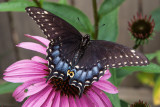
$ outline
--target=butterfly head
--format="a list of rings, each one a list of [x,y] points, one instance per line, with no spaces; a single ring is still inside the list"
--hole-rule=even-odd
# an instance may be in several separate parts
[[[87,33],[86,35],[82,37],[82,45],[80,46],[86,47],[88,45],[90,40],[90,37]]]

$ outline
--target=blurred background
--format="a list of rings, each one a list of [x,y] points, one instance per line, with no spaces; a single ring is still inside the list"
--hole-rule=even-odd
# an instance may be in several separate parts
[[[2,80],[4,70],[11,64],[16,61],[22,59],[26,59],[30,58],[35,55],[37,55],[37,53],[35,52],[15,47],[16,44],[25,41],[33,41],[24,36],[24,34],[27,34],[44,36],[40,29],[39,28],[36,24],[26,13],[22,12],[0,12],[0,83],[4,82],[3,78]],[[129,47],[133,47],[134,43],[134,41],[132,40],[128,30],[128,22],[133,16],[137,14],[137,12],[141,12],[145,15],[150,15],[151,11],[155,9],[160,6],[160,0],[125,0],[125,2],[120,6],[119,15],[119,34],[117,42],[118,43],[125,45]],[[133,103],[137,100],[142,99],[150,104],[153,104],[152,97],[152,90],[151,88],[141,84],[137,79],[136,77],[136,73],[133,73],[133,74],[124,79],[119,88],[119,94],[120,98],[128,102],[129,103]],[[91,0],[69,0],[69,3],[83,11],[91,20],[93,23],[93,13],[92,4]],[[160,33],[155,32],[155,36],[153,36],[149,43],[140,48],[140,52],[141,51],[145,53],[150,53],[155,52],[155,51],[160,49]],[[19,107],[22,103],[18,103],[13,99],[11,94],[3,94],[5,95],[0,95],[0,106],[7,107]],[[98,4],[100,5],[103,1],[104,0],[97,0]],[[0,3],[6,1],[4,0],[0,0]],[[59,0],[49,0],[57,2]]]

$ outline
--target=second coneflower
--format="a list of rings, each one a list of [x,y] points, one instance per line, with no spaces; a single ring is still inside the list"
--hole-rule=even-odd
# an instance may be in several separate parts
[[[147,42],[148,38],[150,38],[153,32],[155,24],[153,18],[152,20],[151,16],[148,17],[147,15],[143,16],[141,15],[143,14],[137,14],[137,16],[133,16],[133,20],[132,18],[130,22],[128,22],[129,27],[128,29],[131,33],[131,34],[135,39],[135,46],[133,48],[135,49],[140,45],[144,44],[146,40]]]

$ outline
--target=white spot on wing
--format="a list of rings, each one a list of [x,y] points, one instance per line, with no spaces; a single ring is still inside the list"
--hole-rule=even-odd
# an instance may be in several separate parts
[[[128,57],[128,55],[125,55],[125,57]]]
[[[54,72],[54,74],[58,74],[58,72]]]
[[[40,14],[40,12],[37,12],[37,14]]]
[[[46,11],[43,12],[46,14],[48,14],[48,12]]]
[[[93,77],[94,80],[97,80],[97,77]]]
[[[42,27],[45,25],[41,24]]]
[[[47,19],[45,19],[45,21],[50,21]]]
[[[54,65],[51,65],[52,68],[54,68]]]
[[[135,53],[135,50],[131,50],[132,53]]]
[[[91,82],[87,80],[85,83],[89,83]]]
[[[78,65],[74,66],[78,69],[79,69],[79,66]]]

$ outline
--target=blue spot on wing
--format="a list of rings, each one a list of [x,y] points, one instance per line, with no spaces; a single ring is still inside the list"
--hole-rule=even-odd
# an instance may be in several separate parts
[[[59,56],[60,52],[57,50],[53,52],[52,55],[54,57]]]
[[[75,74],[73,78],[73,79],[77,79],[81,76],[82,72],[82,70],[77,70],[79,71],[75,72]]]
[[[80,76],[79,81],[84,82],[87,74],[88,73],[84,72],[81,74],[81,78]]]
[[[58,64],[59,60],[60,62],[60,57],[56,57],[53,61],[54,64]]]
[[[65,72],[65,75],[66,73],[65,70],[66,72],[69,68],[67,63],[64,63],[63,68],[62,66],[62,71]]]
[[[92,71],[90,71],[92,70],[88,71],[86,78],[87,79],[89,79],[93,77]]]
[[[64,62],[63,61],[59,61],[59,62],[56,66],[56,70],[62,71],[60,70],[62,69]]]
[[[54,46],[53,49],[57,50],[58,48],[59,50],[59,46]]]
[[[99,71],[98,67],[96,66],[92,68],[93,74],[93,75],[97,75]]]
[[[102,67],[100,63],[97,64],[99,69],[100,68]]]

